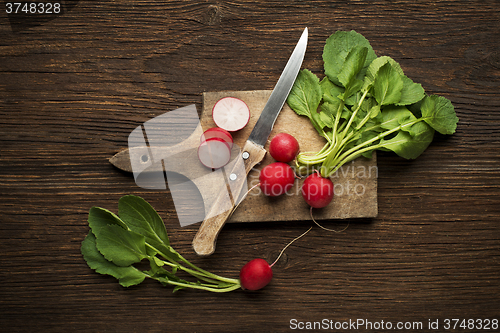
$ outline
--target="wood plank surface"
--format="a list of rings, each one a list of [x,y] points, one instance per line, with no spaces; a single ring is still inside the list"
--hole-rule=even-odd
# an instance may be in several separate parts
[[[282,332],[293,330],[293,322],[347,322],[361,319],[375,323],[422,322],[422,329],[393,329],[360,326],[357,331],[477,331],[485,330],[445,329],[445,319],[500,319],[500,45],[500,3],[495,0],[467,1],[381,1],[167,1],[62,1],[63,12],[41,16],[7,14],[5,1],[0,12],[0,268],[0,327],[7,332]],[[111,277],[99,275],[88,268],[80,253],[80,243],[88,232],[87,213],[93,205],[116,211],[119,197],[136,193],[152,203],[165,221],[173,247],[198,266],[227,277],[237,277],[241,266],[256,256],[272,262],[284,246],[311,226],[310,220],[226,225],[219,237],[216,254],[202,259],[193,254],[190,244],[198,226],[179,228],[171,197],[166,192],[139,189],[130,176],[109,165],[108,158],[127,146],[127,137],[136,126],[165,112],[194,103],[201,110],[203,92],[230,90],[272,90],[284,66],[283,54],[288,54],[305,26],[309,27],[309,43],[303,66],[320,75],[322,69],[321,55],[325,39],[337,30],[355,30],[368,38],[377,54],[391,56],[399,62],[407,75],[430,92],[450,98],[461,121],[454,136],[437,136],[426,152],[415,161],[407,161],[388,153],[378,153],[378,217],[371,219],[323,222],[325,226],[340,229],[351,223],[346,231],[337,235],[317,228],[291,246],[275,266],[272,284],[258,292],[237,291],[222,295],[184,289],[174,294],[153,280],[125,290]],[[431,330],[428,323],[438,320],[439,330]],[[334,328],[322,331],[348,331]]]

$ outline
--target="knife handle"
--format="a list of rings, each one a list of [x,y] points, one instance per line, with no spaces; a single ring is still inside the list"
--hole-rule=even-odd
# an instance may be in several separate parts
[[[198,231],[193,240],[192,245],[195,252],[201,256],[208,256],[215,252],[217,238],[222,228],[231,215],[237,200],[242,192],[248,190],[243,188],[246,183],[246,178],[248,174],[254,166],[262,161],[266,153],[265,149],[248,140],[243,148],[241,157],[235,164],[228,177],[228,182],[231,182],[229,190],[229,184],[226,184],[232,197],[231,204],[231,209],[225,211],[217,216],[213,216],[212,211],[218,211],[223,202],[225,192],[221,194],[215,202],[207,216],[211,216],[203,221]],[[240,174],[243,169],[246,174]],[[243,163],[244,168],[241,167]]]

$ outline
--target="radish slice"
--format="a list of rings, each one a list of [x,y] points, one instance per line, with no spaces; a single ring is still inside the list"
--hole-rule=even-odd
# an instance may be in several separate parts
[[[226,97],[219,100],[214,106],[212,112],[212,116],[214,121],[217,126],[230,132],[238,131],[239,130],[246,126],[250,118],[250,111],[246,103],[238,98],[230,97]]]
[[[231,149],[227,143],[223,139],[217,138],[210,138],[210,139],[203,141],[200,145],[198,149],[198,156],[201,163],[207,167],[214,169],[220,168],[227,164],[230,160],[231,154]]]
[[[201,143],[212,138],[218,138],[224,140],[230,147],[231,148],[233,143],[233,139],[231,134],[227,131],[221,128],[215,127],[207,129],[200,138]]]

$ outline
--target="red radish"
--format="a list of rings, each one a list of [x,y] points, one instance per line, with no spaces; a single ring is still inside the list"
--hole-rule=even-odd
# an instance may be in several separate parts
[[[306,235],[312,228],[311,226],[309,229],[288,243],[282,250],[274,262],[270,265],[263,259],[258,258],[252,260],[243,266],[240,272],[240,283],[243,289],[253,290],[257,290],[261,289],[267,285],[272,280],[273,276],[272,268],[278,261],[287,248],[291,245],[296,241]]]
[[[305,179],[301,191],[303,196],[305,200],[311,207],[316,208],[322,208],[328,205],[332,201],[334,194],[334,186],[332,181],[328,178],[324,178],[319,175],[319,173],[313,173]]]
[[[209,139],[214,138],[219,138],[224,140],[231,147],[233,143],[233,139],[231,134],[227,131],[221,128],[215,127],[207,129],[201,136],[200,139],[200,143]]]
[[[222,167],[227,164],[230,160],[231,156],[231,149],[228,143],[227,143],[222,139],[213,137],[202,142],[198,148],[198,156],[201,163],[207,167],[215,169]]]
[[[273,274],[271,267],[264,259],[257,258],[250,261],[241,268],[240,275],[240,282],[243,289],[252,290],[258,290],[266,286],[272,280]]]
[[[275,135],[271,141],[269,147],[269,152],[274,159],[281,162],[287,163],[291,162],[295,158],[299,151],[299,144],[297,140],[291,135],[287,133],[280,133]]]
[[[281,162],[275,162],[270,164],[263,168],[261,172],[259,177],[260,183],[260,187],[264,194],[268,196],[278,196],[286,192],[291,189],[294,183],[295,179],[295,174],[292,168],[288,164]]]
[[[213,108],[212,113],[212,117],[214,121],[217,126],[230,132],[238,131],[239,130],[246,126],[250,118],[250,111],[246,103],[240,99],[232,97],[225,97],[216,102]]]

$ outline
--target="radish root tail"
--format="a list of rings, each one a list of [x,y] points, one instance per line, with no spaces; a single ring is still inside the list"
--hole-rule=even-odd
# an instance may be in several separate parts
[[[297,240],[301,238],[307,234],[313,227],[311,226],[308,230],[303,233],[302,234],[291,241],[284,247],[280,253],[277,258],[270,266],[271,267],[279,261],[277,260],[279,260],[286,249]]]
[[[350,221],[348,221],[348,223],[346,227],[344,229],[340,230],[336,230],[327,228],[319,224],[314,218],[312,212],[313,207],[310,207],[310,215],[313,222],[322,229],[328,231],[338,233],[340,233],[344,231],[349,227]]]
[[[276,259],[270,266],[271,267],[278,262],[281,257],[287,248],[291,245],[296,241],[306,235],[313,227],[312,225],[309,229],[288,243],[282,250]],[[314,218],[312,214],[312,209],[313,207],[310,208],[310,213],[312,221],[323,230],[339,233],[344,231],[349,227],[350,223],[349,220],[347,225],[344,229],[340,230],[337,230],[331,229],[324,227],[317,222]]]

